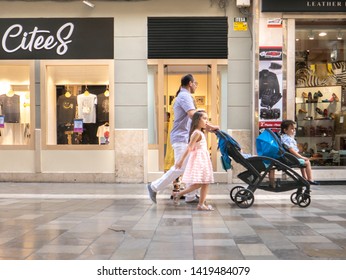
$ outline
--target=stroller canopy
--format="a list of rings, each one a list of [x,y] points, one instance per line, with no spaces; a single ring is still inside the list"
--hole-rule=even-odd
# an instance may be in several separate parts
[[[282,146],[281,141],[277,135],[274,132],[269,129],[266,129],[257,137],[256,142],[257,154],[260,156],[264,156],[272,158],[277,159],[281,158],[285,152]]]

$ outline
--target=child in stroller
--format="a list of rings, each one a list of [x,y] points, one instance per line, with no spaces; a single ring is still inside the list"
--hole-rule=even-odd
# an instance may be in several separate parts
[[[308,182],[312,185],[318,185],[318,183],[312,179],[312,175],[311,164],[308,158],[303,156],[299,153],[299,151],[296,140],[294,138],[296,129],[295,126],[295,122],[292,120],[284,120],[281,124],[281,140],[285,149],[286,149],[292,154],[297,157],[297,158],[299,162],[303,167],[300,168],[303,177],[308,180]]]
[[[235,186],[230,192],[231,200],[235,202],[239,207],[244,208],[251,207],[255,199],[254,194],[257,189],[273,192],[280,192],[292,190],[296,190],[291,195],[291,201],[292,203],[301,207],[306,207],[311,203],[310,192],[310,183],[296,172],[293,168],[287,165],[288,163],[297,164],[297,159],[289,153],[285,152],[281,145],[281,140],[273,140],[273,138],[265,144],[261,143],[262,146],[272,149],[274,141],[278,147],[280,147],[278,159],[271,157],[261,155],[257,156],[253,156],[246,158],[242,154],[240,145],[229,135],[223,131],[219,130],[215,132],[218,138],[218,144],[221,154],[221,160],[225,170],[230,169],[232,159],[244,167],[246,170],[240,173],[236,176],[248,185],[246,188],[242,186]],[[272,188],[265,180],[270,172],[276,171],[275,170],[281,171],[287,179],[280,182],[280,186],[276,188]],[[270,134],[274,134],[273,132],[265,130]]]

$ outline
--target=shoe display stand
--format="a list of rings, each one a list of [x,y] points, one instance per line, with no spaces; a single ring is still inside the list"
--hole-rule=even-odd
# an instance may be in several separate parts
[[[343,108],[341,105],[341,99],[342,95],[341,86],[326,86],[324,87],[314,87],[296,88],[296,137],[299,149],[301,154],[309,158],[313,166],[337,166],[341,164],[340,159],[343,155],[343,148],[340,144],[336,145],[335,138],[340,139],[335,128],[342,123],[342,129],[339,129],[339,134],[346,134],[346,123],[344,128],[343,123],[346,119],[346,111],[345,114],[345,120],[343,116]]]

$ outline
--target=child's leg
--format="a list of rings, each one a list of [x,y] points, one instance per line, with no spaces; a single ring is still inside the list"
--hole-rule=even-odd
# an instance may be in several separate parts
[[[311,164],[309,160],[306,160],[305,162],[306,166],[305,170],[306,174],[306,179],[310,181],[313,181],[312,177],[312,173]]]
[[[308,178],[306,172],[306,168],[305,167],[300,169],[301,171],[302,177],[307,180],[308,180]]]
[[[208,186],[210,185],[206,184],[202,184],[200,185],[201,189],[200,192],[199,205],[204,205],[208,192]]]
[[[268,177],[269,175],[269,180],[270,186],[275,187],[275,170],[273,169],[272,168],[269,172]]]
[[[200,196],[199,203],[197,206],[197,210],[204,211],[212,211],[214,210],[212,206],[210,205],[206,205],[205,203],[209,188],[209,184],[201,184]]]

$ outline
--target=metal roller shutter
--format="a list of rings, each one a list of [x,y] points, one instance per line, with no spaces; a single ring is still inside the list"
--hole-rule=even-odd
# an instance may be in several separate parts
[[[198,59],[217,58],[221,59],[226,58],[228,54],[227,41],[228,28],[227,17],[150,17],[148,20],[148,58],[167,58],[174,59],[183,58]]]

